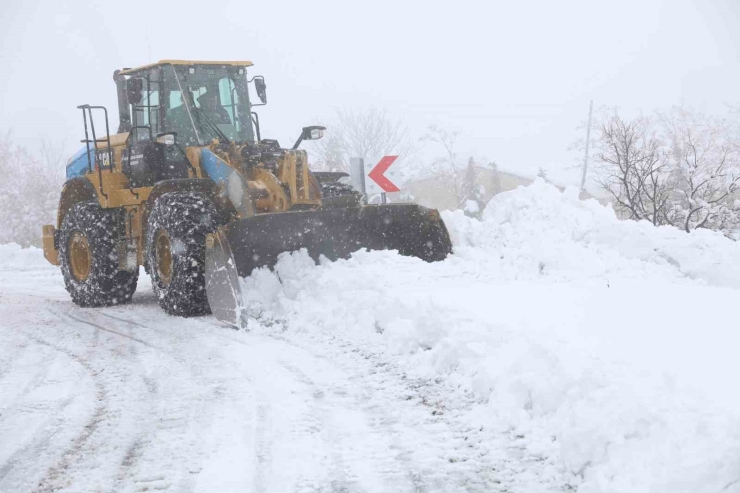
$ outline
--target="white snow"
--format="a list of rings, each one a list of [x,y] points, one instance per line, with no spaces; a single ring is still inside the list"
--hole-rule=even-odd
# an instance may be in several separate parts
[[[304,252],[284,255],[274,272],[263,270],[244,280],[245,302],[259,322],[276,321],[286,330],[333,337],[387,356],[411,376],[441,380],[455,399],[476,398],[461,418],[470,425],[510,433],[526,453],[542,459],[540,465],[529,470],[534,482],[555,487],[576,483],[579,491],[669,492],[740,491],[740,400],[734,391],[736,376],[740,373],[737,289],[740,285],[740,247],[721,235],[704,231],[687,234],[675,229],[617,220],[612,210],[592,201],[579,202],[576,189],[562,192],[538,179],[532,186],[496,196],[486,207],[481,222],[456,211],[442,214],[454,240],[455,254],[442,263],[429,264],[391,252],[357,252],[352,259],[316,266]]]
[[[476,221],[460,211],[442,213],[454,242],[455,253],[442,263],[429,264],[391,252],[358,252],[350,259],[316,266],[304,252],[283,255],[274,273],[263,269],[243,281],[250,331],[233,331],[210,318],[170,318],[159,309],[144,271],[132,305],[86,310],[71,304],[58,269],[47,264],[40,250],[0,244],[0,491],[249,491],[602,492],[740,492],[740,398],[736,397],[738,296],[740,285],[740,248],[720,235],[702,231],[692,233],[617,220],[611,210],[536,180],[532,186],[496,196]]]
[[[3,493],[120,491],[267,492],[359,491],[386,492],[443,491],[491,491],[492,474],[466,445],[469,430],[457,428],[456,421],[435,414],[434,396],[443,389],[433,383],[409,379],[378,358],[330,342],[305,340],[289,333],[266,335],[235,331],[208,317],[183,319],[166,316],[158,307],[150,286],[143,280],[131,305],[85,310],[70,303],[57,269],[50,266],[17,272],[0,263],[0,489]]]
[[[476,213],[480,211],[480,210],[479,206],[477,202],[473,200],[466,200],[464,209],[466,213],[467,212],[472,213]]]
[[[0,270],[6,271],[13,270],[47,269],[50,266],[43,256],[43,250],[34,247],[24,248],[16,244],[0,244]]]

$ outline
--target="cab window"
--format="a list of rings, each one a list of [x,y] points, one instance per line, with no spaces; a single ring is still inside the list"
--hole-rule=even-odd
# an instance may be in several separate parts
[[[237,111],[238,97],[234,83],[230,78],[222,78],[219,82],[218,86],[219,88],[219,94],[222,106],[227,112],[232,123],[235,126],[237,133],[240,129]]]

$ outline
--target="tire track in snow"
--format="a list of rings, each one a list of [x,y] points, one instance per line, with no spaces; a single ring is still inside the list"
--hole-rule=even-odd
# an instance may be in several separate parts
[[[67,312],[64,316],[76,321],[93,327],[100,330],[126,338],[139,343],[152,349],[159,350],[157,351],[165,352],[163,348],[154,345],[150,343],[133,336],[114,330],[105,327],[99,324],[78,317]]]
[[[190,475],[198,474],[202,467],[204,451],[194,448],[196,444],[201,445],[206,442],[206,434],[214,414],[214,408],[224,400],[229,393],[221,382],[215,382],[203,374],[202,366],[213,366],[222,367],[219,355],[206,352],[204,347],[196,345],[199,354],[181,355],[177,348],[179,344],[191,347],[194,338],[182,327],[159,327],[146,325],[138,321],[127,318],[120,313],[126,307],[117,307],[117,316],[102,310],[95,312],[95,315],[126,324],[136,329],[145,330],[148,334],[167,338],[169,350],[164,351],[191,375],[191,381],[195,382],[209,394],[193,400],[201,403],[195,416],[177,402],[180,396],[160,402],[160,411],[165,417],[149,426],[148,431],[143,432],[141,439],[133,443],[122,463],[122,471],[133,469],[138,462],[145,459],[151,443],[160,435],[188,431],[194,436],[188,446],[192,453],[188,454],[185,479],[189,479]],[[153,473],[135,481],[143,488],[155,489],[166,486],[167,481],[164,475]],[[152,392],[162,386],[159,380],[147,377],[144,373],[140,374]],[[188,480],[178,483],[178,491],[188,491],[193,489],[193,482]],[[158,311],[154,318],[164,317],[168,322],[172,318]],[[228,372],[220,370],[218,380]],[[187,326],[190,319],[181,321]],[[164,346],[152,344],[155,348]]]
[[[254,401],[249,394],[248,377],[232,375],[237,368],[232,360],[220,360],[220,343],[208,334],[203,338],[187,320],[173,318],[161,313],[155,303],[145,310],[125,306],[88,310],[75,307],[65,300],[51,300],[29,294],[14,298],[20,308],[45,313],[28,324],[24,313],[7,311],[6,325],[24,338],[28,335],[54,346],[58,350],[87,363],[85,370],[95,375],[97,388],[91,383],[85,399],[74,401],[83,404],[87,415],[72,419],[66,415],[60,426],[64,440],[52,439],[51,449],[44,451],[51,459],[23,455],[17,471],[29,471],[32,484],[17,491],[48,491],[53,489],[83,491],[129,491],[167,487],[176,491],[193,491],[205,452],[202,444],[209,439],[213,408],[243,410],[247,416]],[[41,432],[31,431],[23,446],[30,440],[44,447],[45,439]],[[98,409],[92,395],[107,399],[106,408]],[[28,379],[29,369],[12,370],[14,380],[18,374]],[[152,327],[142,324],[138,316],[153,320]],[[222,442],[221,431],[216,433],[217,440]]]
[[[269,493],[274,490],[268,488],[269,478],[267,474],[273,463],[272,447],[274,443],[273,438],[274,430],[272,426],[273,407],[269,399],[264,392],[256,386],[254,387],[256,406],[253,430],[254,436],[254,449],[252,453],[254,457],[254,470],[252,484],[254,493]],[[193,318],[189,320],[209,331],[209,335],[214,335],[219,339],[253,350],[254,346],[238,338],[230,337],[227,331],[234,330],[227,326],[223,325],[218,322],[207,322],[198,318]],[[243,366],[238,366],[237,371],[244,377],[247,382],[253,382],[255,378],[250,369]],[[261,374],[265,373],[263,368]],[[280,424],[284,426],[285,422]]]
[[[255,451],[256,465],[254,477],[254,489],[255,493],[268,493],[266,486],[265,470],[269,468],[272,461],[270,445],[267,439],[267,428],[269,425],[269,416],[271,409],[269,404],[262,402],[258,405],[256,414],[257,420],[255,434]]]
[[[107,403],[104,388],[99,379],[98,373],[85,359],[62,347],[36,337],[25,335],[39,344],[47,346],[68,356],[82,366],[90,375],[95,387],[95,394],[98,405],[90,418],[85,425],[82,431],[73,441],[71,446],[63,453],[61,458],[54,466],[50,467],[46,474],[33,491],[41,493],[54,491],[58,488],[54,483],[58,482],[61,475],[70,467],[77,456],[103,419],[107,409]]]
[[[37,367],[32,377],[22,384],[22,388],[18,391],[12,401],[4,400],[2,409],[2,413],[11,414],[19,407],[24,407],[16,402],[22,402],[24,398],[34,391],[48,378],[51,365],[46,364]],[[9,358],[9,364],[6,360],[1,366],[4,367],[6,373],[10,372],[16,362],[22,359],[27,352],[28,344],[22,346],[23,351],[14,351],[16,356]],[[0,383],[4,378],[4,373],[0,373]],[[0,465],[0,480],[2,480],[2,468]]]
[[[17,361],[22,359],[27,351],[29,343],[17,345],[16,348],[20,348],[20,350],[7,351],[0,355],[0,381],[2,381],[11,370]],[[45,367],[38,371],[48,371]]]
[[[38,458],[42,452],[48,448],[52,439],[59,431],[61,418],[58,416],[64,413],[69,405],[74,401],[77,396],[70,396],[53,409],[57,418],[48,418],[39,426],[43,431],[37,433],[29,442],[13,452],[0,466],[0,487],[8,475],[18,464],[22,463],[22,458]],[[18,402],[35,390],[43,383],[48,376],[50,365],[44,365],[35,373],[33,377],[23,388],[13,401]],[[5,405],[0,415],[11,416],[24,410],[26,406],[11,404]],[[47,344],[40,343],[33,339],[29,339],[44,347],[51,347]],[[50,348],[55,352],[59,353],[58,349]],[[29,346],[25,345],[24,350]]]
[[[472,395],[458,402],[449,402],[450,393],[437,382],[421,379],[409,379],[405,372],[384,357],[344,341],[338,336],[309,335],[301,344],[292,341],[289,333],[272,333],[271,336],[308,352],[328,365],[351,369],[349,380],[363,389],[364,402],[358,402],[360,409],[374,418],[370,425],[382,434],[396,437],[392,444],[397,451],[397,460],[408,464],[406,470],[415,492],[447,491],[451,488],[474,492],[507,491],[499,477],[500,460],[489,460],[491,436],[496,434],[498,444],[502,441],[499,432],[479,433],[483,431],[462,426],[456,415],[477,402]],[[437,451],[439,457],[430,457],[427,451]],[[316,342],[319,342],[322,352],[316,353]],[[511,443],[511,438],[507,437],[504,443]],[[399,434],[410,435],[399,439]],[[409,443],[415,444],[415,448],[409,448]],[[300,340],[303,336],[292,338]]]
[[[5,375],[12,380],[25,379],[30,365],[37,370],[19,393],[15,393],[14,406],[5,405],[0,413],[0,432],[9,433],[5,453],[10,453],[0,465],[0,491],[11,491],[4,488],[20,488],[15,491],[35,491],[61,461],[63,451],[84,440],[87,428],[96,425],[95,418],[104,404],[100,383],[91,367],[85,359],[42,337],[34,336],[21,329],[27,328],[26,310],[10,310],[3,317],[6,336],[18,335],[24,342],[15,344],[22,351],[12,351],[17,356],[12,360],[23,363],[18,367],[7,367]],[[98,405],[93,404],[86,418],[83,409],[75,409],[71,415],[68,407],[73,403],[92,402],[80,398],[88,392],[74,392],[73,388],[80,389],[79,385],[72,387],[66,384],[71,380],[78,380],[85,375],[89,376]],[[65,426],[71,418],[80,426],[81,432]],[[43,469],[39,466],[45,462],[53,464]],[[53,366],[57,371],[53,374],[49,374]],[[14,304],[20,304],[17,299],[13,297]],[[67,378],[66,382],[58,379]]]
[[[52,429],[47,427],[45,431],[36,435],[29,443],[16,451],[0,466],[0,487],[8,475],[25,458],[29,460],[34,460],[40,456],[43,451],[47,450],[53,437],[58,433],[58,429]],[[74,397],[64,401],[58,410],[61,414],[74,400]]]
[[[146,436],[150,430],[145,430],[138,433],[138,434],[127,448],[126,454],[124,455],[118,475],[118,484],[114,485],[114,491],[120,490],[120,483],[126,478],[126,473],[135,463]],[[146,347],[163,353],[165,352],[162,348],[136,337],[116,330],[111,329],[93,321],[87,320],[69,313],[56,312],[55,315],[67,318],[94,328],[129,340],[140,344]],[[147,390],[150,395],[156,393],[156,385],[153,385],[151,380],[140,374],[146,386]],[[91,429],[86,434],[85,439],[87,439],[95,430]],[[95,343],[96,347],[99,343],[96,332]],[[134,349],[131,353],[135,356],[138,352]],[[71,452],[66,452],[65,457],[71,456]],[[80,443],[77,452],[84,444]]]
[[[365,414],[370,430],[390,439],[389,451],[393,450],[393,460],[380,461],[386,474],[393,476],[396,481],[401,481],[401,477],[405,477],[409,490],[415,493],[425,493],[429,491],[423,479],[419,467],[412,459],[412,455],[408,449],[402,446],[391,436],[395,435],[386,427],[378,424],[388,420],[387,412],[392,408],[376,408],[366,402],[372,398],[353,396],[351,391],[346,388],[335,388],[330,393],[344,398],[347,407],[356,409]],[[331,367],[336,367],[336,360],[322,353],[317,353],[303,346],[297,344],[280,335],[271,336],[302,351],[306,351],[322,363]],[[294,366],[283,362],[287,368],[299,375],[307,385],[315,385],[310,377]],[[356,372],[363,375],[356,387],[364,389],[366,386],[364,381],[368,375],[380,371],[386,373],[385,365],[379,365],[375,372]],[[358,376],[349,375],[348,386],[354,386]],[[349,349],[346,354],[357,354],[358,350],[349,346],[344,346]],[[392,378],[397,377],[389,372],[387,377]],[[364,356],[362,360],[368,360]]]
[[[327,437],[327,443],[330,447],[329,454],[330,460],[329,469],[331,491],[344,492],[355,492],[359,493],[363,491],[357,483],[358,478],[353,477],[348,471],[342,454],[343,450],[338,437],[336,435],[327,415],[323,400],[325,396],[325,392],[319,389],[314,382],[302,371],[293,365],[284,361],[279,361],[280,365],[293,375],[297,380],[309,389],[313,400],[311,408],[304,413],[304,417],[309,427],[315,427],[315,431]]]
[[[281,424],[284,429],[289,428],[296,436],[319,435],[329,469],[328,477],[321,479],[315,474],[296,478],[293,491],[338,491],[351,492],[376,491],[410,491],[421,493],[426,491],[418,471],[410,468],[408,463],[397,459],[399,453],[386,437],[387,431],[373,426],[374,417],[370,415],[365,416],[365,411],[356,403],[352,393],[343,387],[354,383],[341,380],[338,387],[319,385],[295,364],[280,358],[277,362],[280,368],[290,374],[293,380],[306,390],[300,393],[310,396],[308,408],[301,411],[299,415]],[[345,437],[336,431],[342,428],[342,418],[344,413],[352,413],[369,427],[368,431],[376,438],[371,444],[363,437],[346,430]],[[337,369],[327,358],[308,352],[303,348],[283,338],[270,335],[267,339],[281,346],[285,346],[298,361],[308,359],[322,362]],[[220,338],[230,342],[249,347],[253,345],[238,336],[244,333],[227,330],[214,332]],[[257,433],[261,437],[270,432],[269,428],[259,424]],[[255,483],[255,491],[264,491],[264,485],[261,479]],[[258,468],[254,477],[264,478],[264,471]],[[264,447],[258,444],[257,455],[261,456]],[[363,489],[363,479],[368,480],[372,484]],[[372,465],[372,472],[368,473],[366,465]],[[260,338],[265,338],[264,334],[254,336]],[[361,471],[362,476],[353,470]],[[206,322],[198,320],[200,325]]]
[[[191,415],[192,407],[183,396],[165,394],[160,396],[160,384],[158,380],[145,374],[148,366],[140,357],[135,358],[142,371],[137,373],[144,383],[153,402],[148,402],[149,406],[159,411],[159,419],[153,419],[149,416],[142,420],[142,428],[131,441],[123,458],[120,463],[115,491],[125,490],[131,486],[125,482],[130,478],[139,492],[154,489],[166,489],[173,485],[167,474],[153,471],[154,463],[151,457],[153,453],[152,448],[160,445],[162,434],[176,439],[186,436],[194,427],[196,436],[200,436],[207,427],[208,405],[196,412],[196,416]],[[171,349],[167,350],[161,345],[155,344],[130,334],[123,333],[124,328],[116,327],[120,330],[107,330],[113,333],[145,344],[150,347],[161,351],[192,376],[192,380],[201,380],[200,385],[204,388],[210,388],[209,382],[204,382],[193,372],[189,361]],[[131,333],[135,329],[145,330],[151,335],[172,334],[172,331],[155,329],[141,323],[100,310],[93,313],[96,318],[102,317],[127,324]],[[181,479],[177,483],[177,491],[189,491],[193,488],[189,475],[193,473],[192,463],[186,473],[181,474]],[[182,445],[191,451],[193,447],[193,441],[198,442],[202,440],[196,439]],[[141,472],[137,475],[130,472],[137,469]],[[93,323],[97,328],[103,323]],[[187,461],[192,462],[192,457],[187,457]],[[191,456],[181,451],[181,455]],[[212,399],[204,399],[210,403]]]
[[[126,487],[125,483],[132,469],[136,467],[148,442],[147,438],[157,431],[154,426],[145,426],[145,429],[138,431],[126,447],[126,451],[120,463],[117,475],[117,481],[113,488],[115,492],[120,491]],[[105,327],[100,323],[82,319],[70,314],[66,314],[69,318],[96,328],[134,341],[153,349],[167,353],[158,346],[137,337],[131,334],[127,334]],[[149,398],[154,399],[159,390],[157,381],[140,372],[138,375],[145,385]],[[144,325],[119,317],[114,316],[100,310],[95,312],[93,316],[100,316],[137,327],[147,329]],[[135,481],[137,484],[157,482],[165,482],[165,476]],[[128,352],[138,360],[139,365],[143,370],[144,366],[139,359],[139,353],[134,344]],[[152,484],[148,486],[154,487],[158,485]]]
[[[87,346],[92,353],[107,381],[115,390],[116,400],[115,413],[108,410],[97,413],[94,422],[94,426],[88,426],[80,439],[76,440],[76,445],[64,454],[66,461],[58,471],[53,471],[53,477],[61,476],[64,471],[77,476],[86,468],[96,467],[90,464],[91,458],[80,453],[81,449],[110,448],[108,442],[111,431],[106,429],[107,434],[95,438],[96,426],[103,418],[107,418],[113,429],[120,429],[118,440],[125,440],[128,431],[122,427],[135,421],[135,434],[129,441],[121,458],[116,481],[112,488],[117,490],[130,488],[128,481],[128,471],[136,465],[141,455],[143,446],[152,442],[147,436],[162,429],[168,430],[171,435],[176,434],[175,428],[186,429],[190,423],[188,419],[188,411],[177,408],[182,403],[176,400],[165,412],[169,411],[170,418],[174,415],[175,419],[160,419],[156,427],[146,426],[153,420],[145,404],[152,399],[144,399],[144,406],[131,407],[125,395],[119,395],[121,390],[131,393],[130,376],[139,376],[148,394],[156,394],[157,387],[153,380],[138,372],[133,371],[132,361],[141,362],[141,358],[155,364],[162,364],[162,355],[171,357],[181,363],[183,359],[174,357],[174,353],[163,350],[161,346],[127,333],[120,327],[110,328],[99,320],[89,320],[88,316],[95,316],[96,312],[87,313],[79,309],[78,315],[59,311],[51,313],[64,320],[68,319],[79,323],[69,328],[88,326],[96,329]],[[122,346],[116,344],[116,340],[132,342],[146,350],[143,354],[133,351],[121,350]],[[38,491],[46,491],[57,487],[62,481],[47,481],[50,486]],[[178,491],[185,491],[189,489],[185,481],[179,481]],[[98,338],[100,331],[110,335],[108,340]],[[157,484],[149,484],[146,488],[162,487],[162,481]],[[152,475],[148,475],[140,481],[149,482]],[[113,359],[104,356],[109,352],[114,355]],[[188,479],[187,474],[181,474],[181,478]],[[120,364],[109,366],[113,361]],[[94,445],[88,444],[92,437]],[[184,431],[179,435],[187,436]],[[108,454],[116,452],[107,450]]]
[[[104,317],[114,320],[126,323],[133,326],[138,327],[143,329],[152,330],[151,328],[138,322],[128,319],[121,317],[115,316],[109,313],[100,311],[98,314]]]
[[[38,387],[40,383],[47,379],[49,373],[49,369],[51,365],[44,365],[37,370],[32,378],[27,382],[17,396],[20,398],[24,397],[30,393]]]
[[[238,366],[239,371],[255,380],[256,403],[255,417],[253,421],[254,445],[252,452],[254,459],[254,471],[252,477],[252,490],[258,493],[274,491],[333,491],[360,492],[363,490],[348,487],[343,481],[330,481],[323,476],[324,449],[328,449],[321,422],[312,406],[318,393],[305,385],[305,378],[301,378],[273,358],[265,359],[260,358],[254,365]],[[197,319],[192,319],[197,324],[209,330],[209,334],[231,345],[235,344],[251,352],[257,347],[264,348],[273,353],[270,347],[286,348],[283,342],[257,335],[253,341],[242,340],[230,327]],[[300,456],[301,465],[288,469],[292,473],[285,475],[271,469],[276,460],[285,467],[286,461],[294,460],[295,447],[307,454]],[[311,404],[307,408],[301,402],[304,398]]]

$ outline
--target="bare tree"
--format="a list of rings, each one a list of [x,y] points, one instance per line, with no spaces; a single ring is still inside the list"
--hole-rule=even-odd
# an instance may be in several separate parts
[[[599,125],[599,136],[596,143],[596,164],[595,171],[598,183],[608,192],[616,203],[616,207],[628,215],[630,219],[651,221],[654,225],[671,224],[669,212],[671,191],[669,164],[663,151],[663,144],[654,130],[652,122],[649,118],[642,116],[630,121],[621,118],[617,112],[604,114]]]
[[[536,177],[540,178],[547,183],[550,183],[550,180],[548,178],[547,173],[547,169],[544,168],[540,166]]]
[[[409,137],[408,129],[399,121],[391,119],[384,110],[371,109],[367,111],[337,111],[334,121],[327,125],[326,138],[313,142],[310,151],[314,159],[312,167],[317,170],[334,171],[348,171],[349,158],[356,157],[373,158],[385,155],[397,155],[401,160],[411,158],[418,149]]]
[[[488,164],[489,169],[491,169],[491,176],[488,191],[490,195],[496,195],[502,192],[503,190],[501,183],[501,179],[500,172],[498,168],[498,164],[494,161]]]
[[[459,204],[468,216],[478,217],[484,206],[484,201],[485,187],[480,183],[479,174],[474,158],[470,157],[467,165],[461,187],[461,194],[459,198]]]
[[[740,197],[738,197],[738,187],[740,183],[740,149],[737,144],[730,136],[732,132],[731,122],[705,116],[677,106],[668,113],[660,114],[662,124],[670,144],[670,156],[675,193],[672,198],[674,202],[672,210],[675,223],[687,231],[699,228],[706,228],[726,232],[737,228],[740,217]]]
[[[25,148],[14,144],[11,132],[0,135],[0,174],[6,178],[0,182],[0,243],[14,242],[26,247],[31,245],[41,246],[41,225],[49,223],[53,223],[61,189],[64,182],[64,148],[42,138],[38,152],[34,155]]]
[[[62,143],[52,141],[45,137],[40,137],[40,145],[37,153],[40,163],[47,172],[61,176],[64,171],[64,167],[67,156],[66,146]]]
[[[736,123],[703,115],[681,107],[676,107],[665,113],[657,112],[654,119],[643,116],[626,121],[614,110],[601,118],[596,146],[598,151],[596,171],[598,182],[612,196],[617,208],[631,219],[647,220],[656,225],[670,224],[689,232],[699,228],[713,229],[729,235],[740,227],[740,148]]]
[[[436,143],[444,149],[444,155],[432,161],[425,167],[427,172],[434,176],[445,178],[449,190],[454,196],[458,205],[463,205],[463,193],[460,173],[462,169],[455,147],[459,133],[454,131],[451,132],[436,125],[431,125],[425,135],[421,137],[420,141]]]

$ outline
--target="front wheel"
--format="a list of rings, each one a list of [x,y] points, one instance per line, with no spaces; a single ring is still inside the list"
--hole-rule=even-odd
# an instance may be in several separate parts
[[[206,235],[215,231],[221,222],[215,207],[210,200],[198,194],[183,192],[165,193],[158,199],[149,217],[146,240],[147,262],[154,292],[162,309],[171,315],[188,317],[210,313],[205,287],[205,243]]]

